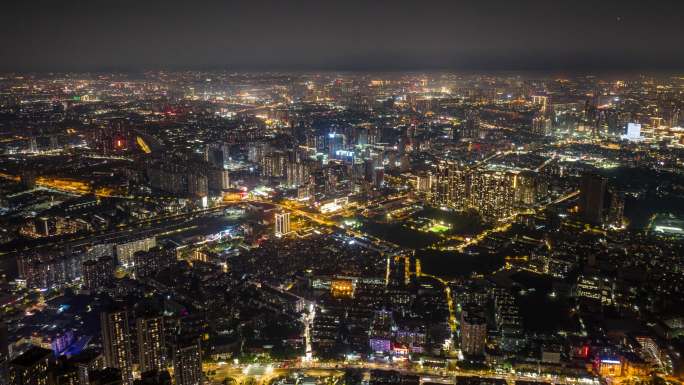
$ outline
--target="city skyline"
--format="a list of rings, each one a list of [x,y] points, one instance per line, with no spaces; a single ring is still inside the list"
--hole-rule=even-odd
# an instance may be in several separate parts
[[[0,8],[0,385],[684,385],[684,49],[684,1],[337,0],[68,1],[12,1]]]

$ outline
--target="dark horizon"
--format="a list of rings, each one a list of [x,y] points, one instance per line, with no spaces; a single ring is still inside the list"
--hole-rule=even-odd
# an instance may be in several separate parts
[[[184,67],[170,68],[166,67],[128,68],[73,69],[51,70],[46,69],[25,71],[15,70],[0,70],[0,76],[14,76],[42,78],[66,75],[75,76],[98,75],[112,75],[138,77],[145,74],[166,72],[171,73],[186,73],[193,72],[213,74],[261,75],[268,74],[311,75],[315,74],[364,75],[394,76],[405,75],[436,75],[440,74],[462,76],[517,76],[544,79],[582,77],[599,77],[607,79],[633,79],[645,77],[654,78],[684,77],[684,69],[652,68],[608,68],[596,69],[586,68],[564,69],[549,68],[537,69],[489,69],[467,68],[342,68],[338,69],[328,68],[251,68],[219,67]]]
[[[666,1],[650,4],[637,1],[603,1],[549,2],[533,0],[523,2],[495,1],[375,1],[317,2],[306,0],[285,3],[276,1],[192,2],[150,0],[143,2],[125,0],[113,2],[75,0],[71,2],[31,1],[8,5],[0,17],[0,72],[69,72],[207,69],[297,71],[327,70],[334,71],[478,71],[684,71],[684,27],[679,19],[684,10],[684,2]]]

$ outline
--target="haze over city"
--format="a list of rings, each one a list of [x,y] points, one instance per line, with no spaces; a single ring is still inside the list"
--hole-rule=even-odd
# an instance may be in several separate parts
[[[646,5],[641,1],[509,1],[495,0],[473,1],[418,1],[396,0],[364,1],[186,1],[59,1],[14,1],[6,4],[0,17],[0,68],[9,71],[76,71],[166,69],[311,70],[417,70],[436,69],[467,70],[568,70],[657,69],[680,70],[684,55],[679,48],[684,43],[684,27],[680,20],[684,7],[681,1],[665,0]]]

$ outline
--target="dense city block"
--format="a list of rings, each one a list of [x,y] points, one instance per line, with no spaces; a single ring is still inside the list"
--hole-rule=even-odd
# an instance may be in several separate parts
[[[344,384],[564,385],[634,385],[681,383],[684,367],[684,77],[665,73],[618,75],[556,75],[527,73],[146,71],[144,72],[0,74],[0,358],[1,384],[57,385]]]

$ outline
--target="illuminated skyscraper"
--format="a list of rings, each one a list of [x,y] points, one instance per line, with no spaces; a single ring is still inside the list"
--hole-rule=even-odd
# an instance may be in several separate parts
[[[180,341],[174,344],[173,353],[173,363],[175,382],[176,385],[200,385],[202,381],[202,371],[201,348],[199,339],[192,339],[184,341]]]
[[[40,348],[35,346],[13,360],[9,364],[9,370],[8,379],[10,385],[48,385],[48,369],[52,356],[52,350]]]
[[[143,251],[147,251],[156,246],[156,237],[149,237],[130,241],[116,245],[115,248],[116,255],[119,263],[124,265],[129,266],[133,264],[133,256],[135,252],[143,250]]]
[[[609,206],[606,211],[605,221],[604,225],[620,228],[624,227],[624,203],[625,205],[624,195],[620,192],[612,188],[608,189],[610,199],[609,202],[610,202]]]
[[[478,356],[483,354],[487,335],[487,327],[485,319],[476,315],[468,315],[462,318],[460,341],[462,351],[465,355]]]
[[[290,231],[290,213],[284,212],[286,213],[275,213],[275,235],[279,237],[289,233]]]
[[[70,365],[61,365],[55,367],[50,370],[48,375],[49,377],[48,383],[51,385],[80,385],[79,374],[77,367]]]
[[[538,116],[532,119],[532,132],[539,135],[549,135],[551,132],[551,119],[547,118],[543,116]]]
[[[369,343],[370,347],[373,352],[389,352],[391,349],[391,340],[392,328],[394,323],[391,312],[383,310],[376,312],[371,325]]]
[[[344,135],[335,133],[330,133],[327,138],[329,154],[329,158],[335,158],[337,151],[345,149],[346,143],[346,139]]]
[[[507,217],[514,213],[515,201],[516,175],[508,172],[494,171],[473,172],[471,176],[469,196],[469,207],[477,209],[486,220],[495,220]]]
[[[286,166],[287,180],[287,185],[293,187],[299,186],[306,183],[309,180],[310,172],[308,164],[301,162],[288,162]]]
[[[626,140],[633,141],[637,141],[641,139],[641,124],[635,123],[631,123],[631,122],[627,124],[627,130],[626,134],[621,136],[621,139]]]
[[[4,385],[6,383],[5,379],[7,378],[7,363],[9,356],[8,325],[4,320],[0,320],[0,379],[2,379],[0,383]]]
[[[158,246],[157,246],[146,251],[143,250],[135,252],[133,256],[134,266],[134,270],[136,279],[141,279],[153,277],[162,270],[168,267],[176,261],[175,250]]]
[[[480,135],[480,118],[478,110],[468,110],[465,115],[465,120],[462,124],[461,137],[465,139],[479,139]]]
[[[165,355],[164,320],[162,315],[148,316],[139,317],[136,322],[138,349],[138,357],[140,365],[140,371],[145,372],[162,369],[165,361]]]
[[[208,176],[207,177],[208,189],[213,192],[220,192],[229,189],[230,185],[230,175],[229,171],[221,168],[213,167],[207,171]]]
[[[449,167],[448,172],[447,193],[443,196],[446,198],[444,202],[447,206],[463,209],[467,208],[467,198],[470,191],[470,185],[471,175],[465,170],[457,168],[457,166],[453,165]]]
[[[538,105],[540,108],[540,112],[544,113],[547,109],[548,102],[548,98],[547,96],[539,95],[534,95],[533,97],[532,95],[532,100],[533,104]]]
[[[87,260],[82,263],[82,267],[83,287],[89,290],[96,291],[108,285],[112,281],[115,268],[115,264],[113,258],[108,256],[98,258],[97,260]]]
[[[441,163],[436,178],[436,182],[431,185],[432,192],[429,197],[433,204],[452,208],[459,210],[476,209],[486,221],[494,221],[511,216],[515,212],[517,204],[520,200],[520,194],[517,190],[522,187],[517,183],[519,175],[514,172],[494,170],[468,169],[454,163]],[[533,199],[535,193],[531,189],[530,194]]]
[[[125,309],[116,307],[103,311],[100,316],[102,335],[102,342],[104,350],[105,366],[113,368],[117,368],[121,371],[122,381],[123,385],[128,385],[132,384],[132,359],[128,315]]]
[[[516,177],[515,187],[516,203],[521,205],[528,206],[534,205],[536,203],[537,189],[537,176],[534,172],[529,171],[518,174]]]

